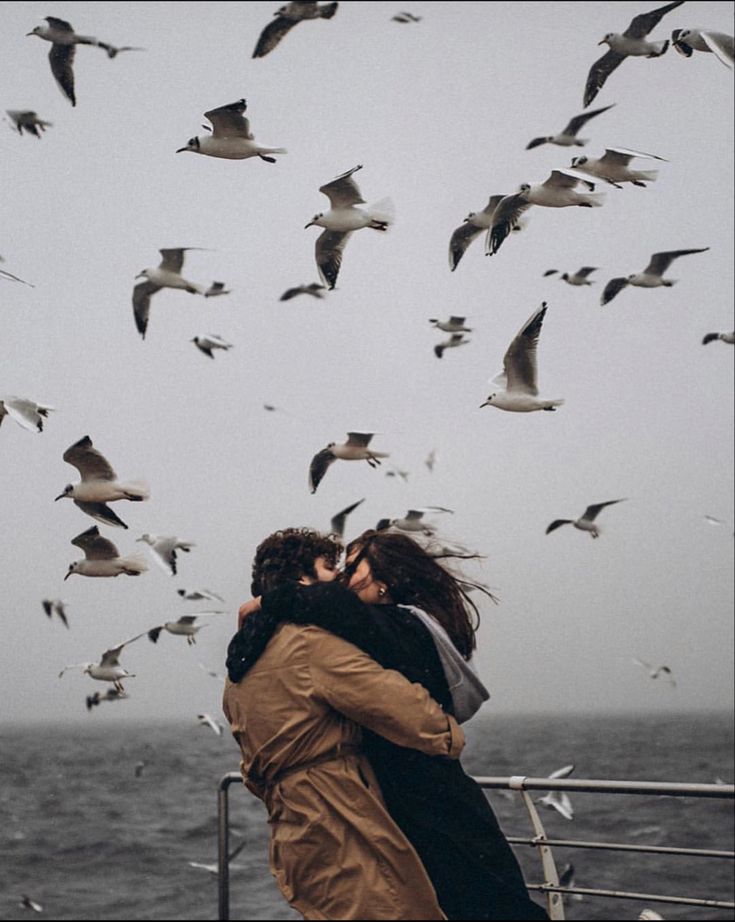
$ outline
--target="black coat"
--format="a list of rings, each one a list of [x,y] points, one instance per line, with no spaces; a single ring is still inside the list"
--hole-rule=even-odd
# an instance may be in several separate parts
[[[364,748],[378,779],[389,812],[418,853],[434,885],[440,905],[449,919],[490,920],[528,920],[548,918],[544,910],[529,899],[520,869],[480,786],[464,772],[459,760],[431,756],[395,744],[365,730]],[[421,684],[446,711],[452,713],[452,700],[435,644],[426,626],[408,610],[392,605],[367,606],[353,593],[334,583],[320,583],[307,587],[289,583],[263,597],[262,610],[250,615],[229,645],[227,665],[231,680],[237,682],[255,662],[280,622],[317,625],[356,645],[384,667],[400,671],[409,681]]]

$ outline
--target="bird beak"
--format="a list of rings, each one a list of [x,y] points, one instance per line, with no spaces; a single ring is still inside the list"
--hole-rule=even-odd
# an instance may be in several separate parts
[[[479,408],[481,408],[485,406],[489,405],[489,401],[486,401],[482,403]]]
[[[71,574],[71,571],[67,571],[66,575],[65,576],[63,581],[66,581]]]
[[[65,497],[66,495],[64,492],[56,497],[54,501],[58,501],[60,499]]]
[[[604,39],[597,43],[598,45],[598,46],[606,43],[605,39]]]
[[[184,147],[177,150],[176,153],[183,152],[184,152],[190,149],[188,147]]]
[[[306,225],[305,225],[304,229],[306,229],[313,225],[313,223],[315,222],[311,221]]]

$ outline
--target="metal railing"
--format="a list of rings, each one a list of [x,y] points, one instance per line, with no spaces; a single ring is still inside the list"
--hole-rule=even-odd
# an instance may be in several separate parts
[[[475,776],[475,780],[483,789],[508,790],[518,793],[526,808],[534,833],[533,837],[508,836],[510,844],[538,849],[544,879],[543,883],[527,883],[527,889],[545,894],[548,914],[552,920],[564,920],[564,895],[602,897],[713,908],[724,910],[735,910],[735,902],[701,897],[685,897],[629,891],[561,886],[552,848],[558,847],[683,856],[711,859],[734,859],[733,851],[685,847],[642,845],[614,842],[589,841],[548,837],[529,791],[555,791],[723,799],[735,800],[735,786],[726,784],[702,784],[576,779],[531,778],[523,776],[501,777]],[[218,787],[218,852],[219,920],[230,919],[229,880],[229,786],[243,781],[239,773],[231,772],[222,777]]]

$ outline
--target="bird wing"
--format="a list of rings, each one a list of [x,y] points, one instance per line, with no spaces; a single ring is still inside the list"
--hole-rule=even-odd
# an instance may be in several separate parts
[[[346,517],[356,509],[364,500],[364,498],[345,508],[333,516],[330,523],[331,531],[341,537],[343,535]]]
[[[168,248],[159,250],[162,258],[159,268],[176,273],[180,273],[183,266],[185,253],[188,248]]]
[[[330,290],[335,287],[342,261],[344,248],[352,232],[325,230],[317,239],[315,245],[315,258],[320,275]]]
[[[542,184],[543,187],[556,189],[559,188],[572,188],[576,186],[579,181],[589,181],[584,179],[580,175],[570,170],[558,169],[553,169],[548,177]]]
[[[561,519],[557,519],[552,522],[547,528],[545,533],[548,535],[551,532],[555,530],[564,524],[571,524],[573,520]]]
[[[482,232],[482,228],[478,227],[470,222],[466,222],[456,229],[451,236],[449,247],[449,262],[451,271],[455,270],[470,243]]]
[[[627,278],[623,277],[610,279],[606,285],[601,297],[601,305],[603,306],[608,303],[625,287],[629,284]]]
[[[567,777],[572,774],[576,766],[572,763],[561,768],[553,772],[548,775],[549,778],[563,778]]]
[[[35,287],[35,286],[5,270],[0,270],[0,277],[15,281],[29,286],[30,287]]]
[[[346,445],[352,447],[367,447],[371,440],[374,433],[358,432],[353,431],[347,433],[348,438],[347,439]]]
[[[576,275],[580,277],[585,278],[594,271],[596,271],[596,267],[582,267],[577,271]]]
[[[621,500],[609,501],[588,506],[581,518],[586,521],[592,522],[600,511],[607,506],[623,501],[622,498]]]
[[[651,664],[645,661],[643,661],[635,657],[631,659],[633,663],[639,665],[645,669],[650,670],[653,668]]]
[[[566,819],[570,821],[573,820],[573,810],[570,798],[565,791],[554,792],[556,796],[553,799],[553,805],[558,812]]]
[[[200,722],[203,725],[209,726],[217,735],[221,735],[222,729],[220,725],[214,721],[212,717],[208,714],[200,714],[197,715]]]
[[[734,61],[733,37],[722,33],[705,31],[700,30],[700,34],[703,40],[712,53],[726,66],[732,69]]]
[[[273,19],[262,31],[255,48],[252,57],[257,58],[264,57],[278,45],[282,39],[300,20],[287,17],[279,14],[277,18]]]
[[[517,223],[520,217],[532,205],[524,198],[522,193],[516,193],[504,197],[500,200],[493,214],[493,222],[487,233],[485,251],[486,255],[493,255],[497,252],[505,239]]]
[[[630,160],[635,157],[640,158],[656,159],[664,162],[668,162],[665,158],[655,155],[630,149],[620,148],[607,148],[604,156],[600,158],[600,162],[604,162],[627,165]]]
[[[149,318],[150,308],[150,300],[152,295],[159,290],[159,286],[149,280],[146,280],[134,286],[133,297],[133,302],[134,316],[136,327],[141,336],[145,338]]]
[[[108,539],[100,535],[99,530],[96,525],[80,534],[71,540],[72,544],[81,548],[84,552],[86,559],[93,560],[113,559],[119,556],[116,546]]]
[[[681,5],[684,0],[675,0],[675,1],[654,10],[639,15],[633,18],[630,24],[623,34],[626,38],[641,39],[646,37],[660,21],[666,13]]]
[[[166,625],[159,625],[148,630],[147,635],[148,637],[153,643],[157,643],[160,634]]]
[[[118,665],[118,658],[122,650],[125,646],[142,637],[147,635],[148,632],[143,631],[113,647],[107,649],[102,655],[99,666],[111,666]]]
[[[205,112],[205,116],[211,123],[213,127],[213,136],[217,138],[242,137],[252,140],[255,136],[250,133],[249,120],[243,115],[247,107],[246,99],[242,98],[236,102]]]
[[[706,251],[710,247],[698,249],[689,249],[674,251],[667,251],[653,254],[650,262],[644,271],[644,274],[650,274],[662,276],[673,260],[681,256],[693,254]]]
[[[503,363],[507,382],[507,390],[526,393],[534,396],[538,394],[537,381],[537,345],[543,321],[547,308],[547,303],[543,302],[540,308],[534,312],[513,340],[505,354]]]
[[[78,469],[83,481],[95,480],[110,481],[116,479],[116,475],[110,464],[98,450],[94,448],[90,437],[86,435],[67,449],[63,455],[63,460]]]
[[[584,107],[588,106],[594,99],[599,91],[603,86],[609,76],[622,62],[625,57],[610,49],[599,59],[592,66],[588,75],[585,87],[583,103]]]
[[[319,484],[326,473],[328,468],[336,459],[330,449],[325,448],[318,452],[313,458],[310,464],[309,471],[309,486],[312,493],[315,493]]]
[[[526,150],[530,150],[547,143],[547,139],[544,135],[544,137],[538,137],[531,140],[526,146]]]
[[[209,357],[214,358],[212,350],[212,345],[206,338],[202,337],[197,337],[194,341],[197,348]]]
[[[332,208],[336,208],[365,203],[365,202],[356,183],[352,177],[355,172],[363,168],[361,164],[357,166],[339,176],[330,182],[320,187],[319,191],[323,193],[329,198]]]
[[[577,132],[582,128],[584,124],[592,118],[612,108],[615,104],[610,105],[588,112],[573,117],[563,131],[564,135],[576,136]]]
[[[107,504],[99,502],[88,502],[75,499],[74,502],[84,513],[101,522],[108,525],[127,529],[127,525]]]
[[[17,423],[22,427],[29,431],[38,432],[42,431],[43,424],[37,404],[24,398],[8,397],[3,400],[6,413]]]
[[[73,65],[75,53],[75,45],[52,44],[49,54],[49,60],[52,73],[63,93],[71,101],[72,105],[76,105],[74,86],[74,78]]]

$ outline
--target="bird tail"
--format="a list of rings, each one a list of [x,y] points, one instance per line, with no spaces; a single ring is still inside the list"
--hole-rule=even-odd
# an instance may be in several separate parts
[[[594,193],[585,196],[585,202],[591,207],[600,207],[603,205],[605,198],[605,193]]]
[[[287,150],[283,148],[259,148],[258,153],[261,154],[286,154]]]
[[[368,213],[372,220],[388,226],[392,225],[395,221],[395,206],[391,198],[385,198],[372,205],[367,209]]]
[[[656,57],[661,56],[667,52],[670,43],[668,39],[661,42],[655,43],[655,50],[647,57]]]
[[[145,481],[135,481],[126,483],[125,482],[124,489],[128,499],[136,502],[146,500],[150,498],[150,487]]]
[[[124,559],[125,573],[128,575],[138,575],[147,571],[148,570],[148,566],[142,555],[133,555]]]
[[[658,176],[659,170],[651,170],[649,171],[640,171],[636,173],[636,178],[639,180],[652,182],[656,180]]]

